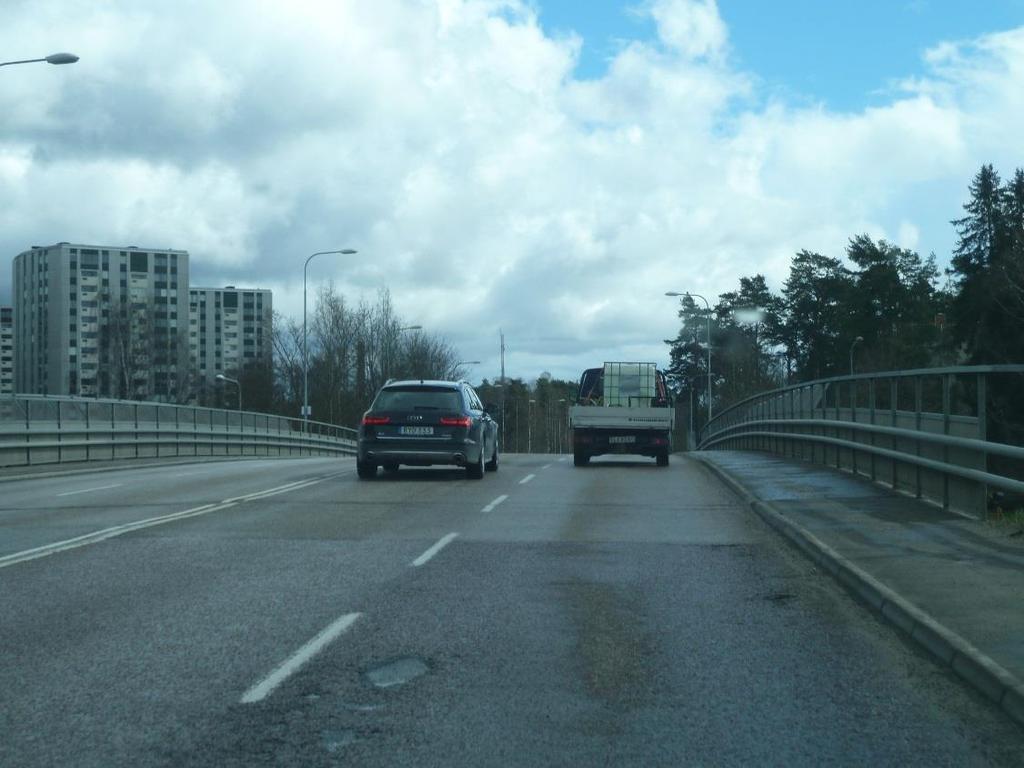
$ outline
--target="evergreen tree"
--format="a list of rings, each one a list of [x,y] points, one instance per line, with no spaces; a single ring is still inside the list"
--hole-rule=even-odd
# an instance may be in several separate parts
[[[855,265],[849,308],[842,327],[843,343],[850,346],[859,335],[865,339],[858,370],[883,370],[928,366],[940,335],[934,320],[940,309],[935,283],[938,273],[932,256],[924,260],[915,252],[897,247],[884,241],[875,242],[866,234],[851,239],[847,249],[848,258]]]
[[[783,297],[786,319],[779,336],[788,352],[796,360],[796,375],[801,381],[845,373],[843,321],[848,309],[853,283],[850,273],[839,260],[802,249],[795,257],[783,290]]]
[[[969,187],[970,198],[964,207],[967,216],[953,221],[958,237],[948,273],[954,279],[955,295],[951,306],[953,338],[962,347],[972,364],[1006,362],[1000,336],[1002,323],[998,306],[999,294],[1003,293],[998,282],[993,280],[993,264],[1000,270],[1005,261],[1000,256],[1010,241],[1004,213],[1005,190],[1001,188],[999,175],[990,164],[982,166]]]

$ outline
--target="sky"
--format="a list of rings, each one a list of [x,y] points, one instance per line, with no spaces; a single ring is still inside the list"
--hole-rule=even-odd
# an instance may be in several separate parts
[[[310,267],[311,292],[329,280],[353,303],[387,288],[402,319],[449,338],[464,359],[482,361],[468,372],[473,381],[499,374],[499,328],[506,334],[506,375],[534,379],[542,372],[574,380],[582,370],[612,360],[668,362],[666,340],[678,332],[675,301],[665,291],[692,291],[713,299],[757,272],[780,290],[795,252],[804,248],[840,257],[849,238],[863,232],[948,262],[967,185],[983,162],[1007,175],[1024,163],[1024,0],[823,3],[815,0],[635,0],[631,2],[544,0],[195,0],[0,0],[0,62],[70,50],[82,58],[71,66],[36,64],[0,68],[0,255],[61,241],[189,250],[193,284],[271,288],[277,311],[301,317],[303,260],[314,251],[354,247],[356,256],[320,256]],[[0,302],[10,299],[10,269],[0,265]]]

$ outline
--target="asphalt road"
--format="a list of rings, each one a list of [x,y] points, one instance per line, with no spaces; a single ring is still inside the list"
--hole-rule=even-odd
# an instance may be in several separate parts
[[[105,472],[0,483],[0,765],[383,765],[738,765],[743,764],[1022,765],[1024,732],[880,623],[772,533],[696,462],[677,456],[666,470],[647,460],[598,459],[585,469],[554,456],[503,456],[500,471],[477,482],[446,469],[410,469],[369,482],[356,481],[352,459],[227,462]]]

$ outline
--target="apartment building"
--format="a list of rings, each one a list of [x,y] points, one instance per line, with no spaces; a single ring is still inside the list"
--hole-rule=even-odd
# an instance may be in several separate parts
[[[247,289],[228,286],[223,288],[206,288],[198,287],[189,289],[189,342],[193,368],[200,384],[204,381],[208,387],[213,386],[217,373],[235,378],[251,365],[258,363],[270,364],[272,357],[272,291],[262,289]]]
[[[14,391],[14,342],[13,319],[13,307],[7,306],[0,306],[0,396],[12,395]]]
[[[14,374],[17,393],[60,394],[166,401],[186,400],[191,384],[188,327],[189,254],[183,250],[74,244],[63,242],[48,246],[34,246],[15,257],[13,264]]]

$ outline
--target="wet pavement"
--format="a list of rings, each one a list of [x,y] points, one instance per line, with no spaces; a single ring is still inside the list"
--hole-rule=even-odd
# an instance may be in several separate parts
[[[800,461],[755,452],[713,451],[700,454],[702,460],[715,464],[776,512],[795,522],[863,570],[955,632],[1015,676],[1024,681],[1024,538],[1010,526],[970,519],[895,492],[854,475]]]

